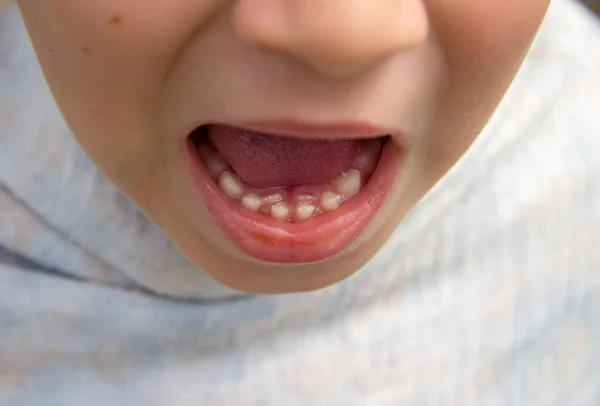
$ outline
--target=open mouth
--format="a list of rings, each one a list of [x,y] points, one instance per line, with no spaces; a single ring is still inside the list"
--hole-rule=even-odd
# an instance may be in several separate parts
[[[276,134],[220,125],[201,126],[191,133],[188,144],[201,193],[209,211],[225,234],[239,249],[255,259],[276,263],[311,263],[327,259],[343,251],[359,238],[378,212],[395,181],[403,153],[402,148],[392,142],[388,134],[336,139],[322,139]]]

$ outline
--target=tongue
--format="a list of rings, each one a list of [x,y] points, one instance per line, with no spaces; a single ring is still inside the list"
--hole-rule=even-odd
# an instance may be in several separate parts
[[[221,126],[209,126],[207,130],[210,138],[215,147],[219,150],[240,178],[248,185],[259,188],[325,183],[341,172],[349,168],[360,144],[359,140],[310,140],[271,135]]]

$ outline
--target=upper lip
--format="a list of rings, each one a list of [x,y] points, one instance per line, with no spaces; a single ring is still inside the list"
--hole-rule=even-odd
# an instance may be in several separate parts
[[[349,121],[314,123],[316,122],[308,122],[291,119],[278,119],[274,120],[261,120],[238,123],[233,126],[248,130],[273,134],[303,138],[320,139],[339,139],[374,138],[392,134],[390,130],[367,122]]]

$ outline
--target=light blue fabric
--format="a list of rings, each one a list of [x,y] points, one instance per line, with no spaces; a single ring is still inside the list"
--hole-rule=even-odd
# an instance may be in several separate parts
[[[600,406],[600,30],[596,20],[571,1],[556,0],[521,72],[488,127],[462,159],[411,212],[382,249],[357,275],[331,288],[306,294],[249,297],[222,287],[191,267],[166,239],[98,174],[71,138],[46,89],[15,7],[0,17],[0,245],[4,246],[0,261],[0,406],[86,405],[323,406],[378,405]]]

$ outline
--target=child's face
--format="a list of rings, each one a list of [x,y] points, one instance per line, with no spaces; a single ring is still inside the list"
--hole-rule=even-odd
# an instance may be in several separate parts
[[[20,0],[20,5],[34,44],[52,90],[65,117],[80,143],[101,170],[155,222],[179,247],[193,263],[227,285],[255,292],[278,292],[316,289],[338,281],[353,273],[381,247],[409,209],[456,162],[484,126],[514,76],[551,0],[108,0],[98,1],[54,0],[50,1]],[[225,174],[213,143],[244,182]],[[280,138],[263,135],[275,132],[295,138]],[[386,144],[373,139],[391,134]],[[192,139],[204,151],[197,155]],[[332,175],[345,171],[345,179]],[[240,127],[256,131],[244,133]]]

